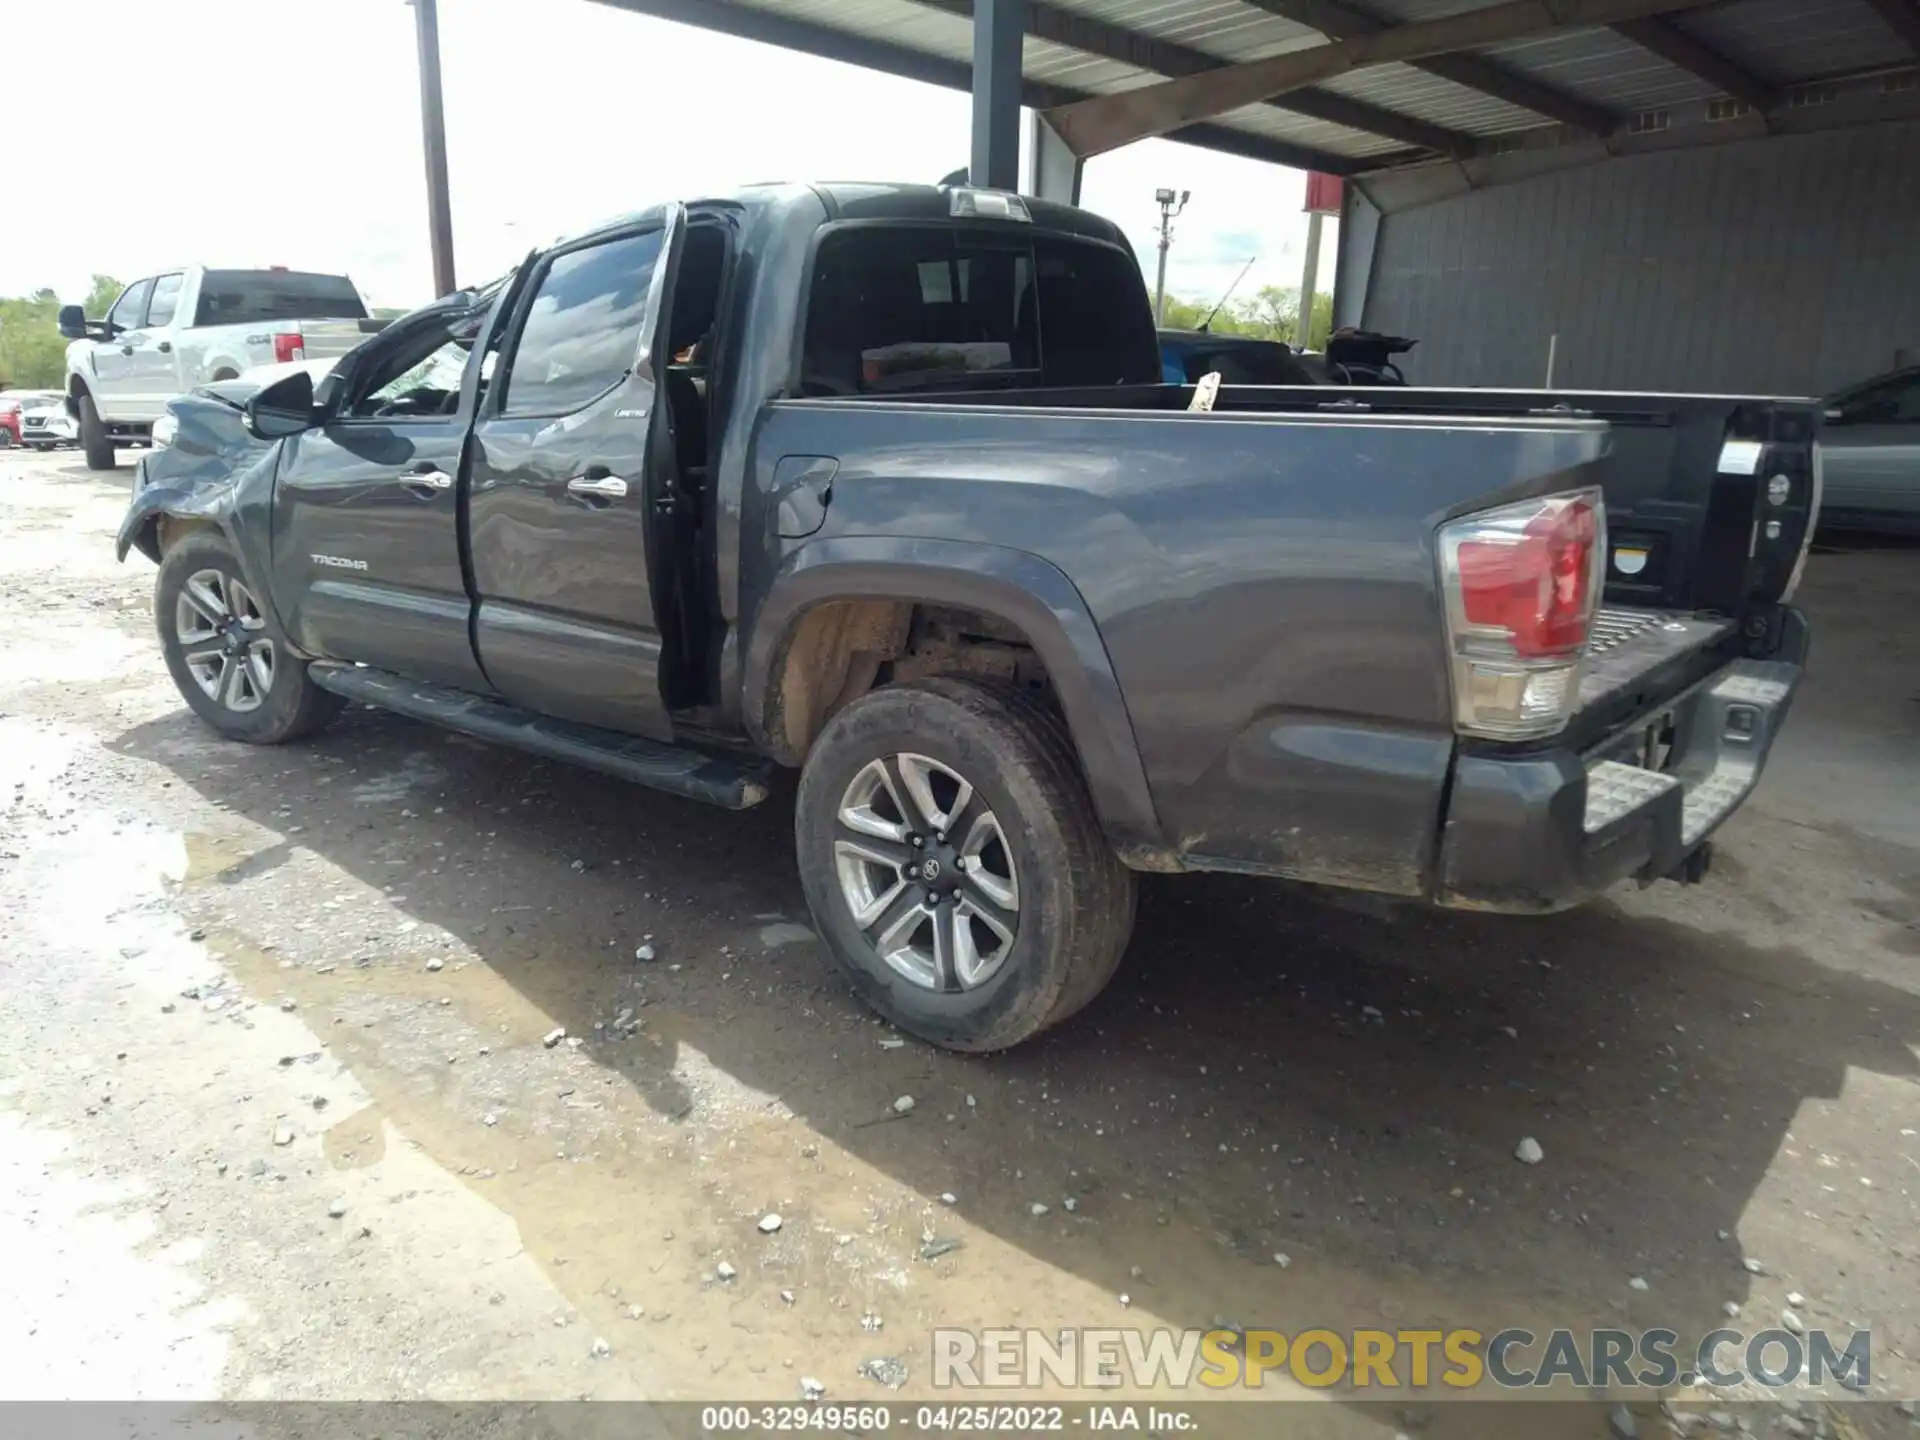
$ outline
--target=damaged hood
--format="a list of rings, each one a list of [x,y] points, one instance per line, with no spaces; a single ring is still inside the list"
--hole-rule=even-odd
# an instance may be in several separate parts
[[[334,367],[337,357],[305,361],[295,361],[251,367],[235,379],[209,382],[199,386],[190,394],[214,398],[235,408],[243,407],[254,394],[293,373],[304,371],[310,375],[316,386]]]

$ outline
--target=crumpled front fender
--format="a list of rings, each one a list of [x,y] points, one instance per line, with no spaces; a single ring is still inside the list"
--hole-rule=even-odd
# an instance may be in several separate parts
[[[270,543],[273,489],[281,442],[260,442],[246,432],[243,415],[231,405],[198,393],[172,400],[168,408],[179,424],[172,444],[150,452],[140,460],[136,491],[116,537],[116,555],[122,562],[133,548],[158,564],[162,557],[162,521],[179,521],[216,527],[231,547],[256,600],[278,623],[279,617],[271,563]]]
[[[156,564],[160,563],[159,522],[164,518],[211,521],[227,531],[225,521],[232,512],[233,490],[231,483],[161,484],[149,482],[136,496],[123,519],[116,540],[116,558],[123,563],[130,549],[136,549]]]

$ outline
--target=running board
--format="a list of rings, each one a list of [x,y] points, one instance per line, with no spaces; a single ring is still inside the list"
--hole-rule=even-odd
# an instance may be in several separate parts
[[[547,758],[585,767],[639,785],[734,810],[750,808],[769,797],[774,767],[770,761],[714,755],[540,715],[501,701],[371,668],[321,662],[309,666],[312,682],[339,696]]]

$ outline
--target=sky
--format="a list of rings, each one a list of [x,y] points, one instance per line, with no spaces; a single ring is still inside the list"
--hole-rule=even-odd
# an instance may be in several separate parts
[[[10,117],[47,116],[45,144],[16,124],[16,156],[65,159],[65,192],[11,187],[0,207],[0,296],[53,287],[65,301],[84,298],[94,272],[130,279],[184,263],[245,267],[269,265],[350,273],[373,305],[411,307],[432,298],[412,9],[402,0],[67,0],[54,31],[113,64],[111,85],[86,80],[101,64],[12,64],[4,84]],[[754,181],[804,179],[934,181],[967,163],[970,115],[966,95],[633,14],[587,0],[440,0],[441,37],[457,275],[467,285],[491,279],[535,246],[615,214]],[[1256,261],[1238,293],[1299,283],[1305,235],[1304,173],[1161,141],[1147,141],[1088,162],[1081,203],[1125,227],[1152,283],[1159,186],[1193,192],[1170,251],[1168,292],[1213,302],[1251,257]],[[1333,283],[1332,227],[1322,249],[1321,288]]]

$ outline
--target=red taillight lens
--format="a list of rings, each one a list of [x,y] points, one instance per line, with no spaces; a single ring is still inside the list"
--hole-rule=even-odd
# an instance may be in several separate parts
[[[1532,658],[1573,654],[1584,645],[1593,607],[1592,584],[1599,526],[1594,505],[1581,496],[1545,508],[1531,518],[1513,540],[1462,538],[1457,551],[1461,605],[1469,624],[1507,631],[1516,656]]]
[[[275,361],[283,363],[304,359],[304,340],[302,335],[296,332],[275,333],[273,338]]]
[[[1599,564],[1605,546],[1603,505],[1598,490],[1587,490],[1516,503],[1462,517],[1443,526],[1438,536],[1457,726],[1462,732],[1502,739],[1529,739],[1554,734],[1565,725],[1577,703],[1579,670],[1599,595]]]

